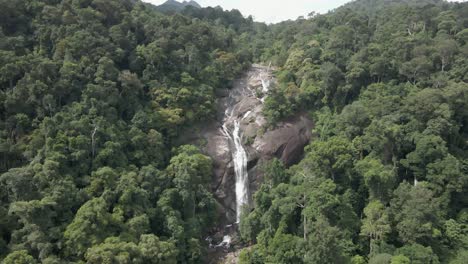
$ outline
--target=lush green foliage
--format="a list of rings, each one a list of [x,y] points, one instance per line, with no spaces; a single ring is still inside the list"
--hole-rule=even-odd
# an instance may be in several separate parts
[[[254,23],[242,17],[240,13],[206,9],[203,13],[165,15],[138,1],[124,0],[0,0],[0,23],[0,257],[7,263],[65,263],[85,261],[91,263],[200,263],[204,248],[202,236],[215,222],[215,202],[210,192],[212,168],[210,159],[191,146],[175,147],[172,142],[182,130],[215,115],[215,89],[227,86],[251,62],[251,55],[242,49],[241,34],[249,35]],[[223,23],[213,23],[217,18],[226,18]]]
[[[468,4],[448,4],[437,1],[437,5],[419,3],[413,6],[414,1],[396,1],[382,9],[383,1],[358,1],[326,15],[320,15],[272,26],[273,35],[271,47],[266,49],[262,60],[271,60],[280,66],[278,70],[279,85],[267,100],[264,111],[272,124],[299,111],[310,110],[316,122],[314,141],[307,147],[305,157],[299,164],[289,169],[280,168],[274,161],[266,171],[266,181],[255,195],[255,209],[249,214],[244,214],[241,224],[241,234],[244,241],[256,244],[242,253],[241,263],[462,263],[468,249],[467,209],[468,179],[468,48],[466,36],[468,25]]]
[[[225,87],[253,61],[274,62],[279,82],[266,99],[264,112],[271,124],[299,112],[310,111],[316,124],[313,142],[307,147],[305,157],[298,165],[287,169],[275,159],[265,169],[265,181],[255,195],[255,210],[243,213],[240,229],[242,239],[253,246],[241,253],[241,263],[465,263],[468,253],[468,4],[447,3],[437,0],[356,1],[325,15],[316,15],[270,26],[255,23],[235,10],[227,12],[217,8],[187,8],[179,13],[161,14],[149,5],[132,0],[0,0],[0,258],[5,263],[196,263],[204,261],[204,233],[216,223],[216,204],[210,192],[212,161],[193,146],[175,146],[175,139],[188,129],[215,116],[216,89]]]
[[[439,5],[427,4],[429,1],[370,1],[360,0],[338,9],[332,13],[324,15],[311,14],[311,18],[285,22],[271,26],[271,33],[256,41],[263,44],[265,38],[270,44],[259,57],[265,61],[271,61],[280,67],[277,73],[280,84],[279,89],[272,94],[266,103],[265,113],[273,123],[304,108],[317,110],[326,106],[339,113],[343,107],[357,100],[362,91],[372,83],[399,84],[408,82],[419,88],[445,88],[448,82],[466,82],[468,78],[466,38],[468,32],[466,19],[467,11],[466,4],[444,4],[441,0]],[[363,12],[361,6],[373,7],[372,11]],[[398,2],[409,2],[414,4],[398,4]]]

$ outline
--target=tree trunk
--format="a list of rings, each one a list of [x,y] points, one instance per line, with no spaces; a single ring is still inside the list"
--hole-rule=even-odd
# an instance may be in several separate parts
[[[304,212],[304,222],[303,224],[304,228],[303,226],[304,230],[304,240],[307,241],[307,218]]]

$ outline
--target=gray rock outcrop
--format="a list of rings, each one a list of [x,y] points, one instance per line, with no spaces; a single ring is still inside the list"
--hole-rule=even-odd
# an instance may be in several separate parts
[[[263,99],[256,97],[266,92],[267,84],[275,81],[269,68],[254,64],[251,69],[235,82],[230,92],[220,90],[216,92],[223,97],[219,101],[219,113],[224,113],[227,108],[230,113],[230,118],[239,121],[244,148],[247,152],[249,177],[250,184],[249,189],[251,194],[255,192],[262,180],[261,164],[275,157],[283,161],[286,166],[290,166],[301,159],[304,147],[310,141],[313,124],[306,114],[301,114],[277,124],[275,128],[266,129],[266,121],[262,114]],[[217,121],[199,128],[197,133],[192,133],[184,138],[192,138],[191,142],[199,145],[205,153],[213,159],[214,175],[212,187],[214,195],[219,204],[219,212],[224,219],[223,224],[233,223],[236,219],[236,203],[234,166],[231,152],[233,146],[222,127],[224,122],[229,124],[230,120],[226,120],[225,116],[220,115]]]

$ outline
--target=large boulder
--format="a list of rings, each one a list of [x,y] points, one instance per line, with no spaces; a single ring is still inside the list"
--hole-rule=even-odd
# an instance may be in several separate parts
[[[281,160],[287,167],[299,161],[303,153],[304,146],[311,140],[311,131],[313,127],[312,121],[305,115],[298,115],[298,116],[282,122],[273,129],[267,131],[262,135],[256,137],[252,146],[256,152],[260,153],[260,157],[268,159],[275,157]]]
[[[256,191],[263,180],[263,173],[260,165],[274,158],[278,158],[288,167],[295,164],[302,158],[304,151],[304,147],[308,144],[311,139],[312,133],[313,123],[305,113],[289,119],[280,123],[273,129],[268,130],[264,133],[256,137],[253,144],[248,148],[249,158],[248,166],[249,170],[250,189],[252,195]]]

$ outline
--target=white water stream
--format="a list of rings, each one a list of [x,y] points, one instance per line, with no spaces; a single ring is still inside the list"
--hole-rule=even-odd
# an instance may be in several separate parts
[[[263,93],[267,93],[269,91],[269,87],[270,85],[269,81],[264,81],[266,80],[261,79],[262,85],[262,91]]]
[[[232,152],[232,157],[234,165],[235,177],[236,210],[236,222],[238,223],[240,220],[240,216],[243,205],[248,205],[248,201],[249,191],[248,192],[249,181],[247,167],[248,157],[247,159],[247,154],[242,144],[242,134],[240,130],[240,120],[233,120],[233,128],[232,133],[228,128],[227,123],[233,119],[232,115],[232,111],[228,109],[226,112],[225,119],[223,125],[223,130],[225,135],[232,141],[234,148]],[[246,118],[250,113],[246,113],[242,119]]]
[[[233,157],[234,166],[236,178],[235,188],[236,192],[236,222],[240,222],[240,216],[243,205],[248,205],[248,190],[249,182],[247,168],[247,155],[245,150],[242,145],[242,135],[240,131],[240,125],[238,119],[234,123],[233,140],[235,148],[234,150]]]
[[[247,153],[242,144],[242,138],[243,134],[241,130],[241,122],[252,114],[251,109],[241,115],[236,115],[235,107],[240,102],[231,97],[228,101],[228,106],[226,110],[222,128],[223,132],[232,144],[233,149],[231,151],[232,159],[234,164],[235,178],[236,210],[236,222],[239,223],[242,209],[244,205],[249,205],[249,177],[247,167],[248,160]],[[256,97],[254,91],[249,89],[247,85],[241,90],[240,94],[244,97],[256,98],[262,101],[262,104],[270,88],[270,81],[266,75],[258,75],[254,78],[260,79],[263,96],[259,98]],[[268,68],[267,73],[270,72]]]

